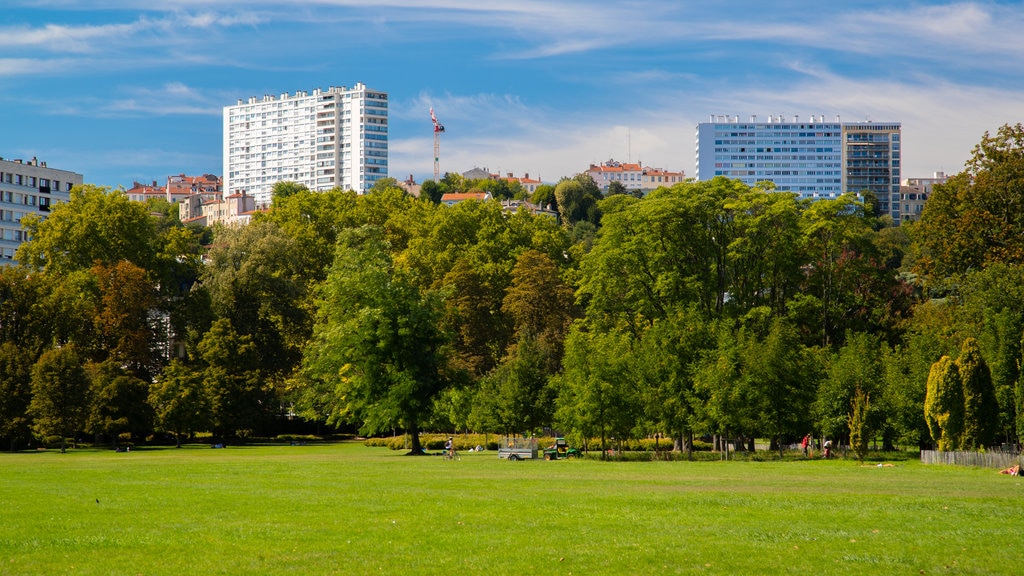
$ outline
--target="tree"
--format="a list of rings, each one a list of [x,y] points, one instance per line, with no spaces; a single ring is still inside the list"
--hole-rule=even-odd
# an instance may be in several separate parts
[[[227,228],[220,231],[215,247],[210,250],[207,265],[203,272],[202,283],[210,295],[213,310],[217,316],[228,320],[232,329],[252,340],[254,360],[249,368],[260,371],[268,378],[282,378],[292,372],[300,363],[301,349],[311,332],[311,312],[305,299],[308,287],[301,269],[304,257],[296,239],[288,235],[275,222],[255,222],[247,226]]]
[[[620,180],[614,180],[609,183],[607,191],[605,194],[606,197],[622,194],[628,194],[629,192],[625,186]]]
[[[630,372],[629,362],[631,341],[626,334],[611,332],[590,332],[581,323],[574,323],[565,344],[564,372],[557,376],[552,383],[557,392],[556,422],[572,433],[578,442],[585,443],[588,439],[599,438],[603,457],[607,452],[611,441],[629,439],[643,416],[642,398]]]
[[[304,184],[293,181],[279,181],[272,186],[271,192],[272,204],[276,204],[280,201],[299,193],[309,191],[308,187]]]
[[[770,321],[765,337],[757,337],[756,330],[747,332],[741,336],[740,359],[742,363],[743,385],[749,390],[748,397],[755,412],[758,432],[772,439],[782,457],[785,438],[789,436],[800,436],[810,423],[809,415],[811,402],[817,381],[805,348],[801,345],[797,330],[783,319],[777,318]]]
[[[963,427],[964,413],[964,403],[962,383],[958,371],[957,364],[948,356],[944,356],[932,365],[927,382],[927,390],[924,407],[925,417],[932,438],[938,445],[938,449],[944,451],[959,449]]]
[[[916,269],[939,284],[945,277],[983,268],[997,262],[1015,265],[1024,264],[1024,124],[1001,126],[995,135],[985,133],[962,172],[948,179],[945,184],[935,186],[916,226],[915,240],[921,252]]]
[[[168,364],[150,388],[148,403],[154,410],[157,427],[174,434],[176,447],[181,447],[182,435],[201,430],[210,423],[210,412],[209,399],[204,390],[203,374],[175,358]]]
[[[572,289],[561,280],[558,269],[552,259],[540,251],[531,249],[524,251],[517,257],[512,273],[512,280],[503,299],[502,311],[511,316],[518,341],[535,340],[544,358],[543,368],[546,374],[555,374],[561,368],[562,345],[574,315],[574,301]]]
[[[859,388],[856,388],[851,406],[851,411],[848,417],[848,424],[850,436],[850,446],[854,451],[859,461],[863,463],[867,455],[868,449],[868,443],[870,436],[870,429],[867,424],[867,417],[870,406],[870,399],[869,395]]]
[[[228,319],[222,318],[215,321],[198,346],[199,355],[203,365],[202,376],[210,408],[211,422],[216,432],[225,437],[246,430],[251,430],[263,422],[276,406],[273,396],[273,390],[268,387],[258,369],[258,355],[252,338],[235,330]]]
[[[148,402],[148,384],[130,373],[113,359],[91,366],[91,407],[87,427],[92,433],[105,435],[116,449],[120,433],[130,433],[135,439],[144,438],[152,429],[153,411]]]
[[[961,449],[968,450],[994,446],[999,428],[999,409],[990,371],[982,356],[978,341],[973,338],[968,338],[964,342],[956,362],[963,389],[963,429],[960,443]]]
[[[852,333],[847,336],[845,344],[834,354],[830,355],[826,369],[826,376],[819,385],[814,407],[817,429],[826,437],[839,438],[849,431],[849,421],[850,407],[857,401],[856,393],[876,398],[881,398],[885,376],[882,360],[884,349],[878,338],[868,333]],[[872,430],[881,430],[888,413],[883,404],[876,401],[871,412],[865,412],[861,425]]]
[[[433,399],[449,386],[450,377],[447,372],[448,336],[441,328],[443,301],[439,292],[418,288],[405,273],[395,267],[385,245],[382,229],[368,226],[341,234],[336,260],[323,290],[313,344],[307,350],[304,370],[306,389],[302,396],[306,410],[324,410],[327,423],[360,422],[363,434],[375,434],[401,425],[410,434],[413,455],[422,452],[419,436],[421,423],[425,421]]]
[[[572,178],[565,178],[556,185],[554,192],[558,209],[564,224],[570,226],[582,221],[586,221],[596,225],[600,222],[601,214],[597,204],[602,197],[599,187],[588,174],[582,173]]]
[[[28,411],[32,396],[31,370],[32,366],[31,355],[23,348],[11,342],[5,342],[0,345],[0,438],[9,439],[11,452],[15,450],[18,441],[29,437],[31,421]]]
[[[31,214],[22,220],[31,240],[19,246],[16,257],[20,263],[30,267],[60,273],[89,269],[97,263],[110,265],[124,260],[148,271],[156,255],[154,225],[145,204],[130,201],[123,190],[112,191],[107,188],[86,185],[73,188],[68,202],[55,205],[45,220]]]
[[[431,180],[427,180],[421,185],[420,194],[420,199],[428,200],[434,204],[439,204],[442,197],[447,191],[442,184]]]
[[[111,265],[98,264],[92,268],[99,292],[98,305],[93,319],[100,342],[100,346],[108,359],[133,370],[136,374],[144,376],[148,379],[154,367],[154,353],[155,335],[150,324],[150,313],[155,304],[155,287],[147,280],[145,270],[126,261],[122,261]]]
[[[90,380],[73,345],[50,349],[41,356],[32,369],[32,398],[29,408],[29,413],[34,419],[33,429],[41,436],[59,435],[61,440],[61,453],[66,452],[66,438],[84,429],[89,411]]]
[[[482,379],[475,398],[475,419],[493,426],[487,429],[509,435],[517,433],[538,431],[543,425],[550,425],[554,410],[554,392],[548,385],[549,374],[545,369],[547,358],[536,339],[524,336],[518,343],[513,353],[491,373]]]

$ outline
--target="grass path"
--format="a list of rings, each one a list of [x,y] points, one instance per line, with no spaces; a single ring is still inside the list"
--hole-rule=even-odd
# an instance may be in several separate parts
[[[778,462],[500,462],[493,453],[463,454],[462,462],[447,462],[438,457],[415,458],[357,444],[320,445],[139,450],[128,453],[89,451],[0,454],[0,574],[678,574],[993,574],[1017,572],[1024,549],[1024,482],[989,470],[924,466],[912,461],[893,467],[860,466],[850,461]]]

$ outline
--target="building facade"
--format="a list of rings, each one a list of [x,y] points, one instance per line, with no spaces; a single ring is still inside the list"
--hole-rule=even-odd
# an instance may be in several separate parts
[[[15,262],[14,255],[19,245],[28,239],[21,223],[22,218],[31,213],[44,218],[49,214],[51,206],[57,203],[69,201],[71,187],[83,184],[83,175],[76,173],[47,167],[46,162],[41,162],[34,158],[27,162],[18,159],[13,161],[0,158],[0,265],[9,265]]]
[[[920,217],[924,206],[936,184],[944,184],[948,178],[942,171],[934,173],[931,178],[907,178],[903,180],[900,190],[901,198],[902,221],[917,221]]]
[[[838,117],[833,121],[814,115],[802,121],[797,116],[788,121],[781,116],[770,116],[768,121],[757,121],[755,116],[745,123],[736,116],[712,116],[710,121],[698,123],[696,139],[697,167],[696,179],[709,180],[716,176],[738,179],[749,185],[764,181],[773,182],[777,190],[795,192],[799,197],[814,199],[835,198],[846,192],[858,194],[866,190],[875,194],[882,212],[891,215],[895,222],[901,221],[900,194],[901,124],[897,122],[841,122]]]
[[[295,181],[317,192],[338,188],[364,193],[388,173],[388,95],[359,83],[352,87],[331,87],[327,90],[315,89],[311,94],[301,90],[293,95],[254,97],[223,109],[223,188],[225,194],[246,193],[254,198],[258,208],[270,205],[272,187],[279,181]]]
[[[586,172],[603,191],[607,191],[612,182],[619,181],[627,190],[650,191],[662,187],[670,187],[685,180],[685,175],[683,171],[676,172],[645,166],[640,163],[625,163],[612,160],[598,164],[591,164]]]

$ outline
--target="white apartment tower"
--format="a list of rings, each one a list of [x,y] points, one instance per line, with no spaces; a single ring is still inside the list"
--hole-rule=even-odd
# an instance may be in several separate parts
[[[273,185],[281,181],[296,181],[316,192],[339,188],[364,193],[388,173],[388,93],[369,89],[360,82],[353,87],[331,87],[327,90],[299,91],[292,95],[253,97],[223,109],[223,178],[225,194],[245,193],[253,197],[258,207],[269,206]]]
[[[69,201],[71,187],[83,184],[83,174],[48,167],[46,163],[33,158],[28,161],[17,159],[12,161],[0,158],[0,265],[10,265],[14,263],[14,255],[18,247],[29,238],[21,223],[23,217],[32,213],[45,219],[53,205]]]

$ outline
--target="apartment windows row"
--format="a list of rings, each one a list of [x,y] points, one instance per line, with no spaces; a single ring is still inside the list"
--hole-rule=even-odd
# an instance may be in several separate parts
[[[0,172],[0,181],[7,184],[36,188],[47,191],[62,191],[69,192],[74,184],[70,182],[62,182],[58,180],[52,180],[45,178],[38,178],[34,176],[27,175],[8,172]]]

